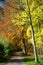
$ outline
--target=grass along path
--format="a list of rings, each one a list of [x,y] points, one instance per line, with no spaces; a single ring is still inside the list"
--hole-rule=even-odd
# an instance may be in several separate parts
[[[37,63],[36,64],[33,57],[33,59],[29,58],[25,58],[24,60],[26,65],[43,65],[43,55],[39,55],[39,62]]]
[[[5,65],[5,63],[0,63],[0,65]]]

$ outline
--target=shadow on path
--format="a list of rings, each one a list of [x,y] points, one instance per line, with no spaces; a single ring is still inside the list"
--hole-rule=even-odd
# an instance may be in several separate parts
[[[23,57],[25,58],[19,58],[15,59],[17,58],[9,59],[8,59],[0,61],[0,63],[4,63],[2,62],[6,63],[10,63],[11,61],[11,63],[15,62],[19,62],[17,63],[21,62],[25,61],[23,62],[28,62],[29,60],[29,62],[34,60],[34,57],[33,59],[27,58]]]

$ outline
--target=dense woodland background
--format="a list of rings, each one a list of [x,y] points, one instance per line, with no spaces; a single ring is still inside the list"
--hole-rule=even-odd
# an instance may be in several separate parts
[[[25,43],[26,52],[29,53],[33,53],[33,47],[32,38],[32,34],[31,30],[30,21],[28,13],[29,12],[28,9],[26,0],[0,0],[0,48],[4,51],[2,52],[0,53],[0,55],[1,53],[0,58],[3,52],[4,52],[5,58],[7,56],[9,52],[12,52],[12,48],[14,51],[21,51],[23,47],[23,42],[25,42],[24,45]],[[32,22],[34,33],[35,40],[37,49],[39,54],[43,54],[43,0],[28,0],[29,4],[30,11],[31,15]],[[9,50],[10,48],[10,51]]]

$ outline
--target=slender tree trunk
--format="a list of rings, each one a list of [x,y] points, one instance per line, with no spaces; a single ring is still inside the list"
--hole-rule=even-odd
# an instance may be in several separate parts
[[[31,15],[29,5],[28,0],[26,0],[27,5],[28,9],[28,15],[30,18],[30,24],[32,31],[31,29],[32,34],[32,38],[34,51],[35,61],[36,62],[38,62],[38,57],[37,52],[35,39],[34,35],[34,31],[33,28]]]
[[[27,55],[26,43],[27,43],[25,38],[24,35],[26,35],[26,34],[29,24],[27,21],[23,26],[22,34],[22,38],[23,46],[23,50],[25,53],[23,54]],[[28,41],[28,40],[27,39],[27,41]]]
[[[27,54],[26,51],[26,47],[25,42],[26,44],[24,36],[25,32],[23,28],[22,33],[22,37],[23,47],[22,45],[23,49],[23,53],[26,55]]]

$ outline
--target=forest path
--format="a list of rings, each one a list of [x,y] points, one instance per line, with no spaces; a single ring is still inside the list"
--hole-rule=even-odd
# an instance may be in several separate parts
[[[26,65],[23,59],[23,57],[19,56],[15,56],[11,58],[5,65]]]
[[[26,65],[23,59],[25,58],[21,56],[12,56],[14,57],[10,58],[10,61],[9,59],[5,65]]]

